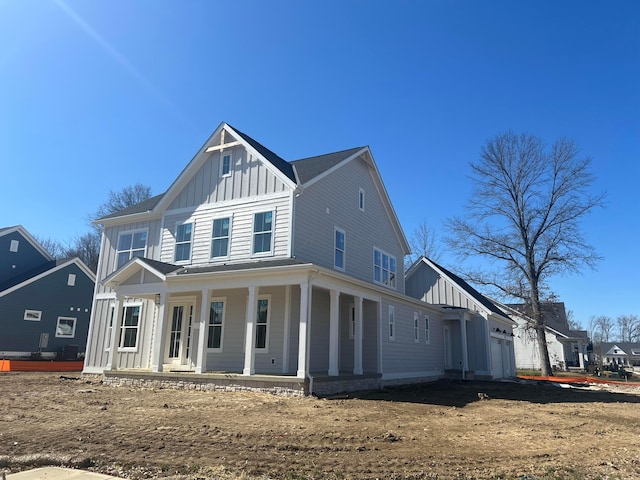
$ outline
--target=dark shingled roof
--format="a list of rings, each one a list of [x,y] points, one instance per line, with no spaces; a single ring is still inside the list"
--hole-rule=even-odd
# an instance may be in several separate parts
[[[141,202],[137,204],[123,209],[100,218],[95,221],[123,216],[147,212],[152,210],[158,203],[164,195],[164,194],[157,195]]]
[[[291,162],[297,173],[301,183],[305,183],[308,181],[333,167],[365,147],[355,147],[347,150],[301,159]]]
[[[228,124],[235,132],[236,132],[248,143],[291,180],[294,182],[296,181],[292,165],[264,146],[247,135]]]
[[[212,265],[200,267],[186,267],[177,272],[177,275],[184,275],[204,273],[224,272],[231,271],[239,271],[259,268],[263,268],[287,266],[308,265],[310,262],[304,262],[296,259],[288,258],[289,259],[267,260],[232,264]]]
[[[430,261],[452,279],[470,295],[481,304],[494,313],[504,317],[509,318],[507,314],[501,310],[492,302],[476,290],[464,280],[435,262],[429,258]]]
[[[139,259],[154,269],[165,275],[173,272],[182,268],[182,266],[172,264],[158,261],[150,259],[143,257],[134,257]]]

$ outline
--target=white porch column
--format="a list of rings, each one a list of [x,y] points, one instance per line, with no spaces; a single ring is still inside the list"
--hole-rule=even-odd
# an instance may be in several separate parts
[[[309,327],[309,320],[310,286],[309,282],[302,282],[300,285],[300,308],[299,329],[298,352],[298,358],[297,377],[305,379],[307,370],[307,352],[308,348],[307,339],[307,331]]]
[[[466,314],[462,314],[460,320],[461,339],[462,357],[463,364],[462,367],[462,378],[463,380],[467,377],[465,375],[468,369],[468,360],[467,343],[466,320]]]
[[[249,286],[249,293],[247,303],[247,313],[245,333],[245,355],[243,375],[253,375],[255,371],[255,326],[257,314],[257,286]]]
[[[205,288],[201,293],[202,296],[201,301],[200,315],[196,365],[195,372],[199,374],[206,372],[207,354],[208,326],[208,318],[210,311],[209,302],[211,290]]]
[[[579,367],[584,370],[585,366],[584,365],[584,345],[582,341],[578,341],[578,351],[579,363]]]
[[[110,347],[106,367],[105,365],[105,370],[112,370],[117,357],[117,351],[119,347],[120,331],[123,318],[123,307],[122,309],[123,300],[122,296],[116,295],[116,301],[114,306],[115,312],[111,329]]]
[[[152,372],[161,372],[165,341],[165,326],[169,310],[168,305],[166,305],[167,297],[166,292],[160,292],[160,301],[158,305],[157,317],[152,356]]]
[[[363,373],[362,359],[363,343],[363,301],[362,297],[354,297],[355,321],[354,348],[354,364],[353,375],[362,375]]]
[[[334,290],[330,290],[330,314],[329,337],[329,363],[328,376],[339,376],[339,306],[340,292]]]
[[[285,291],[284,322],[283,347],[282,373],[286,375],[289,371],[289,363],[290,341],[291,310],[291,286],[286,284]]]

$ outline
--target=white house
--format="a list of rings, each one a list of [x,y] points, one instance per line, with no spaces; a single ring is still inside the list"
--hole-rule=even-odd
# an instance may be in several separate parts
[[[193,382],[205,388],[257,388],[319,394],[433,380],[445,376],[445,370],[453,369],[455,324],[463,325],[477,312],[464,308],[450,309],[406,295],[402,265],[410,249],[368,146],[288,162],[229,124],[221,123],[165,193],[97,221],[104,227],[84,373],[103,374],[108,382]],[[466,342],[487,349],[486,339],[467,336]]]

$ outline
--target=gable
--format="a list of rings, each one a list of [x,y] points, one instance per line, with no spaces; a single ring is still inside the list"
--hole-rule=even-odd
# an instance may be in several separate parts
[[[53,260],[52,258],[32,236],[20,226],[5,228],[0,231],[0,285],[6,284],[13,278],[19,277],[32,270]]]

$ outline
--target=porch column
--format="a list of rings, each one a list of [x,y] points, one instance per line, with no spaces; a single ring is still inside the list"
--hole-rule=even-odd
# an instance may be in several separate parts
[[[299,329],[298,352],[298,358],[297,377],[305,379],[307,370],[307,352],[308,348],[307,339],[307,332],[309,325],[309,308],[310,286],[309,282],[302,282],[300,285],[300,308]]]
[[[584,365],[584,345],[582,341],[578,341],[578,351],[579,363],[579,367],[584,370],[585,366]]]
[[[165,341],[165,326],[167,317],[169,310],[166,304],[167,296],[166,292],[160,292],[160,300],[158,305],[156,325],[153,348],[152,359],[152,372],[161,372]]]
[[[466,379],[465,374],[468,369],[468,360],[467,343],[466,320],[466,314],[462,314],[460,320],[461,339],[462,355],[462,363],[463,361],[462,370],[462,380]]]
[[[330,314],[329,337],[329,363],[328,376],[339,376],[339,303],[340,293],[335,290],[330,290]]]
[[[201,302],[198,341],[197,356],[195,372],[199,374],[206,372],[207,354],[208,326],[208,316],[210,313],[209,301],[211,290],[205,288],[201,293],[202,297]]]
[[[257,314],[257,286],[249,286],[249,291],[246,317],[245,340],[245,355],[243,375],[251,375],[255,374],[255,326]]]
[[[105,370],[113,370],[113,365],[117,358],[117,351],[119,347],[120,330],[123,318],[123,310],[122,305],[123,301],[123,297],[119,295],[116,295],[116,300],[114,308],[115,310],[115,314],[111,328],[110,348],[109,350],[107,362]]]
[[[291,310],[291,286],[286,284],[285,291],[284,322],[283,347],[282,373],[286,375],[289,371],[289,363],[290,341]]]
[[[354,344],[354,364],[353,375],[362,375],[363,373],[362,361],[363,339],[363,301],[362,297],[354,297],[355,321]]]

